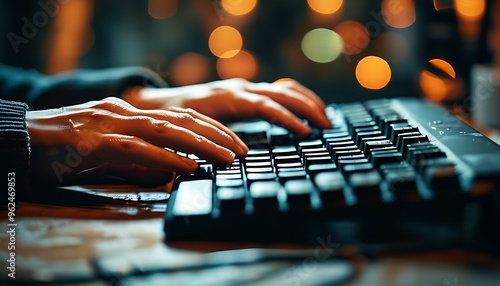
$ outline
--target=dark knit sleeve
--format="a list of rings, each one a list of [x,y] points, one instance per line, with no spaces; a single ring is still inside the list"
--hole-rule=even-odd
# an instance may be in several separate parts
[[[30,154],[29,136],[26,124],[26,113],[28,106],[24,103],[2,100],[0,98],[0,158],[1,162],[0,167],[0,177],[1,191],[0,206],[7,206],[8,203],[15,203],[20,196],[26,191]]]
[[[16,67],[4,66],[0,65],[0,96],[4,99],[19,101],[28,103],[36,109],[40,109],[58,107],[82,103],[92,100],[98,100],[111,96],[120,97],[125,88],[135,86],[141,86],[166,87],[165,81],[155,73],[148,69],[140,67],[128,67],[97,70],[78,70],[59,74],[52,76],[47,76],[32,70],[24,70]]]

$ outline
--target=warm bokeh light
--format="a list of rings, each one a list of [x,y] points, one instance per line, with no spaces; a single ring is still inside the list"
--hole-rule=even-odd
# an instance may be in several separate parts
[[[364,50],[368,45],[370,41],[370,37],[369,32],[363,25],[355,21],[345,21],[338,24],[334,27],[334,31],[340,35],[343,41],[343,54],[353,55],[358,54]]]
[[[253,10],[256,6],[257,2],[257,0],[222,0],[221,3],[224,10],[233,15],[243,15],[247,14]]]
[[[480,18],[484,15],[486,6],[486,0],[454,0],[454,6],[456,13],[457,11],[457,16],[462,17],[476,18]]]
[[[457,17],[460,35],[464,38],[470,40],[476,40],[480,36],[481,30],[481,22],[483,17],[485,13],[486,5],[486,0],[454,0],[454,7]]]
[[[336,12],[342,7],[343,1],[344,0],[307,0],[307,2],[310,8],[317,12],[321,14],[332,14]]]
[[[429,60],[429,62],[431,65],[445,73],[451,77],[454,78],[456,77],[456,74],[454,69],[451,64],[441,59],[433,59]]]
[[[190,52],[181,55],[174,59],[171,65],[170,70],[170,79],[175,85],[180,86],[194,84],[204,82],[209,79],[210,71],[210,61],[207,57],[200,54]]]
[[[243,78],[249,80],[254,79],[257,73],[257,61],[255,57],[249,52],[242,49],[238,54],[230,58],[219,58],[216,65],[217,67],[217,72],[220,78],[224,79],[235,78]]]
[[[362,86],[368,89],[380,89],[386,86],[389,82],[391,78],[391,69],[388,63],[383,59],[379,57],[373,56],[367,56],[359,61],[356,67],[355,74],[358,81]]]
[[[306,57],[315,62],[322,63],[327,63],[332,61],[336,59],[341,53],[343,49],[343,42],[341,37],[335,32],[331,30],[324,28],[318,28],[310,31],[306,34],[302,40],[302,50]]]
[[[238,30],[232,27],[228,26],[221,26],[212,31],[209,37],[209,49],[214,55],[218,57],[229,58],[235,56],[241,50],[243,43],[242,37]]]
[[[447,89],[444,80],[440,78],[434,74],[424,69],[420,75],[419,83],[422,91],[425,96],[430,99],[434,101],[441,101],[445,99],[447,94]]]
[[[54,74],[65,71],[76,69],[81,56],[91,48],[94,43],[94,33],[91,29],[91,24],[94,12],[93,2],[84,0],[74,0],[60,6],[59,11],[55,16],[54,22],[52,25],[53,33],[48,54],[46,73],[50,74]]]
[[[414,0],[383,0],[381,6],[381,10],[382,16],[385,22],[392,27],[397,28],[404,28],[408,27],[414,23],[416,19],[416,15],[415,6]]]
[[[375,49],[377,54],[386,59],[390,62],[397,62],[403,60],[409,56],[410,52],[410,45],[408,41],[403,34],[397,32],[389,31],[383,33],[376,38],[376,42]]]
[[[166,19],[175,15],[177,11],[178,7],[178,0],[149,0],[148,3],[148,12],[151,17],[157,19]]]

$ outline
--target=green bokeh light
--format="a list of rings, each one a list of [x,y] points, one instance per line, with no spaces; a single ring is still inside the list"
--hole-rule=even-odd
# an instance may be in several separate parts
[[[310,31],[306,34],[302,40],[302,50],[306,57],[312,61],[319,63],[326,63],[330,62],[334,60],[342,53],[343,47],[343,42],[341,36],[335,32],[329,29],[323,28],[318,28]]]

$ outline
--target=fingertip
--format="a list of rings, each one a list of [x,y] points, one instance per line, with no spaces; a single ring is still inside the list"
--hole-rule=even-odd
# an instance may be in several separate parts
[[[182,170],[178,170],[179,172],[184,173],[188,173],[196,171],[198,168],[198,163],[195,161],[186,157],[180,157],[181,162],[183,163],[183,167]]]

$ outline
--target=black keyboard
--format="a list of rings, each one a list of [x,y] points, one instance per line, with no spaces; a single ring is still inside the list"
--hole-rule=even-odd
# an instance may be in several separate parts
[[[251,147],[247,157],[235,160],[230,166],[215,166],[188,154],[199,162],[198,172],[178,177],[168,204],[165,223],[166,241],[193,240],[203,241],[280,242],[317,243],[319,237],[342,243],[354,243],[360,245],[410,245],[439,246],[461,243],[480,232],[485,221],[499,221],[494,201],[499,199],[500,179],[500,146],[440,108],[419,99],[398,98],[343,104],[332,104],[327,107],[326,112],[333,129],[314,130],[308,138],[297,138],[282,128],[262,121],[237,123],[230,127]],[[486,236],[494,235],[491,225],[486,228]]]

